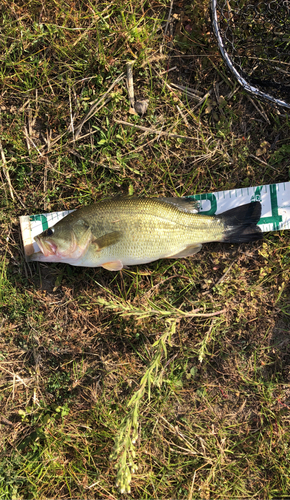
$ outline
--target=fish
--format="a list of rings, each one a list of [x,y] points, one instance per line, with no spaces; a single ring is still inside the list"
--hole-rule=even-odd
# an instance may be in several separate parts
[[[261,204],[257,201],[236,207],[217,215],[211,216],[197,212],[197,202],[189,198],[146,198],[131,196],[113,198],[79,208],[69,214],[53,226],[34,238],[41,250],[30,256],[29,261],[69,263],[74,266],[99,267],[112,271],[118,271],[127,266],[146,264],[160,259],[169,258],[175,259],[189,257],[200,251],[203,243],[218,242],[238,243],[254,241],[262,237],[262,233],[257,224],[261,216]]]

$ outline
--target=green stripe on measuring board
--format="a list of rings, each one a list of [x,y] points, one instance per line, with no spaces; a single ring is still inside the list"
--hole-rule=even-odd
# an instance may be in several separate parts
[[[290,229],[290,182],[236,189],[205,194],[201,194],[188,196],[188,198],[199,201],[199,212],[208,215],[213,215],[221,213],[232,208],[249,202],[260,201],[262,205],[262,216],[259,222],[262,231],[267,232],[285,229]],[[70,211],[64,211],[45,214],[41,214],[20,217],[22,236],[26,254],[28,255],[34,251],[40,251],[37,245],[34,241],[34,237],[50,227],[67,215]]]
[[[249,202],[260,201],[262,205],[262,215],[258,224],[263,232],[275,231],[290,228],[290,182],[275,184],[230,190],[206,194],[194,195],[187,197],[200,201],[201,204],[199,212],[204,214],[213,215],[221,213],[232,208]]]

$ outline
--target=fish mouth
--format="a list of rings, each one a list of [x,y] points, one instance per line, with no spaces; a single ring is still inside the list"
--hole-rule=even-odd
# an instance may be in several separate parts
[[[38,236],[37,236],[34,238],[44,256],[47,257],[51,256],[56,254],[57,248],[56,244],[50,240],[43,240]]]

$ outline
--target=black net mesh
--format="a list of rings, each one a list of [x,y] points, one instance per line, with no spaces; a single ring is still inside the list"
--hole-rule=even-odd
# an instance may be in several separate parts
[[[290,108],[290,0],[212,0],[212,19],[214,29],[222,55],[232,72],[243,86],[250,92],[261,98],[265,98]]]

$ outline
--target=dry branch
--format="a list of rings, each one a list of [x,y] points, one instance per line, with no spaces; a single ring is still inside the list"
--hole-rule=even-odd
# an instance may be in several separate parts
[[[2,163],[2,168],[9,187],[10,195],[13,201],[14,201],[15,198],[14,197],[13,189],[10,177],[9,170],[7,166],[7,164],[3,148],[1,138],[0,141],[0,151]]]
[[[131,61],[126,64],[127,70],[127,78],[126,80],[128,93],[130,105],[130,112],[135,114],[135,109],[134,105],[135,105],[134,91],[133,76],[133,72],[132,68],[133,68],[134,61]]]
[[[115,123],[116,123],[132,127],[137,129],[152,134],[157,134],[161,136],[164,136],[176,138],[180,138],[190,140],[195,140],[197,139],[193,137],[180,135],[171,133],[165,132],[151,128],[145,127],[127,122],[120,120],[114,119]]]

